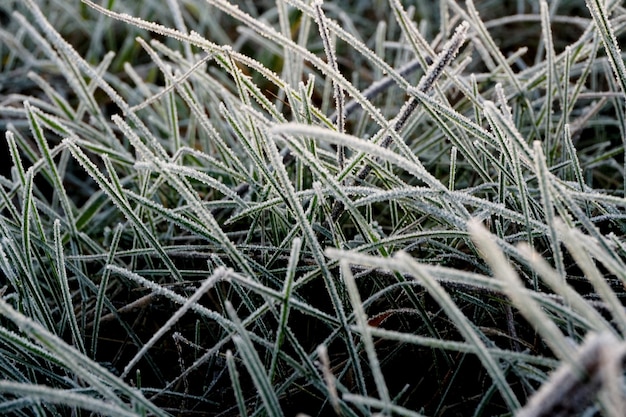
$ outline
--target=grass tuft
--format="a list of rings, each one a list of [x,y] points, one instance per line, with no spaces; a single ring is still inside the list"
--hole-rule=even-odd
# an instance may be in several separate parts
[[[626,130],[625,8],[617,1],[527,1],[504,5],[487,0],[404,3],[397,1],[300,1],[152,0],[129,2],[10,0],[0,5],[0,152],[0,411],[4,415],[221,416],[304,415],[475,416],[622,415],[625,401],[626,267]]]

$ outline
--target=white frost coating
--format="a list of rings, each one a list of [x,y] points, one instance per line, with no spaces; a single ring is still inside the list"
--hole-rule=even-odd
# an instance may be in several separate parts
[[[143,277],[138,274],[115,265],[107,265],[106,268],[117,274],[130,279],[151,290],[155,293],[179,304],[183,305],[187,302],[186,298]],[[192,310],[212,320],[216,321],[221,325],[228,329],[232,329],[232,323],[219,314],[196,303],[191,306]],[[221,278],[228,281],[227,275]]]
[[[146,161],[136,161],[133,166],[136,170],[141,171],[146,171],[151,172],[155,170],[155,166],[153,163]]]
[[[40,345],[44,347],[56,361],[69,368],[75,373],[78,378],[82,378],[87,384],[89,384],[100,393],[118,405],[123,406],[123,401],[115,394],[113,389],[105,382],[118,381],[120,380],[113,375],[99,364],[93,361],[84,355],[80,354],[76,349],[57,336],[51,333],[40,324],[27,317],[15,310],[7,303],[0,298],[0,314],[12,321],[25,334],[30,338],[37,341]]]
[[[121,377],[125,378],[132,369],[147,352],[185,313],[193,307],[197,302],[209,289],[213,287],[216,282],[220,281],[226,277],[229,271],[222,267],[218,267],[215,271],[215,273],[205,280],[192,296],[187,299],[186,301],[166,323],[161,327],[129,362],[125,367]]]
[[[623,342],[619,342],[611,333],[589,334],[585,341],[576,354],[571,363],[562,365],[518,413],[515,417],[566,417],[579,414],[589,406],[600,390],[605,392],[604,405],[617,415],[621,415],[625,406],[621,386],[622,361],[626,352],[626,346]]]
[[[613,29],[607,16],[610,12],[606,7],[606,2],[598,0],[586,0],[587,6],[591,13],[593,20],[601,34],[601,37],[608,55],[610,64],[616,78],[622,89],[622,94],[626,97],[626,67],[622,58],[622,54]],[[614,7],[618,3],[617,1],[613,3]]]

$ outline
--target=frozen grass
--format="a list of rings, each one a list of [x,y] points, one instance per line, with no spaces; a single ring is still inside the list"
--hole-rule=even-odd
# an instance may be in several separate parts
[[[625,39],[626,11],[618,1],[519,1],[503,9],[502,2],[440,0],[409,7],[396,0],[367,2],[158,0],[119,2],[9,0],[0,19],[0,121],[6,140],[0,187],[0,414],[23,415],[308,415],[557,416],[589,415],[622,416],[624,405],[626,245],[625,115],[626,70],[620,45]]]

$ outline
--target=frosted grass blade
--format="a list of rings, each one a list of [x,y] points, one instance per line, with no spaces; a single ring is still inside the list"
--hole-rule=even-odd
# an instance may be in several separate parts
[[[237,331],[237,335],[233,336],[233,341],[237,347],[239,353],[243,362],[251,377],[265,406],[266,412],[270,415],[279,417],[284,416],[277,396],[266,372],[262,367],[262,362],[248,335],[246,330],[241,322],[231,304],[227,302],[226,306],[229,315],[234,324]]]

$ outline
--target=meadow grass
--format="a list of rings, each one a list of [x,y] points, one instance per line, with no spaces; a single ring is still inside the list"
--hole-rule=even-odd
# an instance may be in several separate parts
[[[621,46],[626,38],[626,9],[616,0],[500,1],[305,1],[145,0],[141,2],[8,0],[0,17],[0,123],[5,136],[0,182],[0,411],[3,415],[209,416],[373,415],[426,416],[622,416],[624,408],[626,212],[626,70]]]

